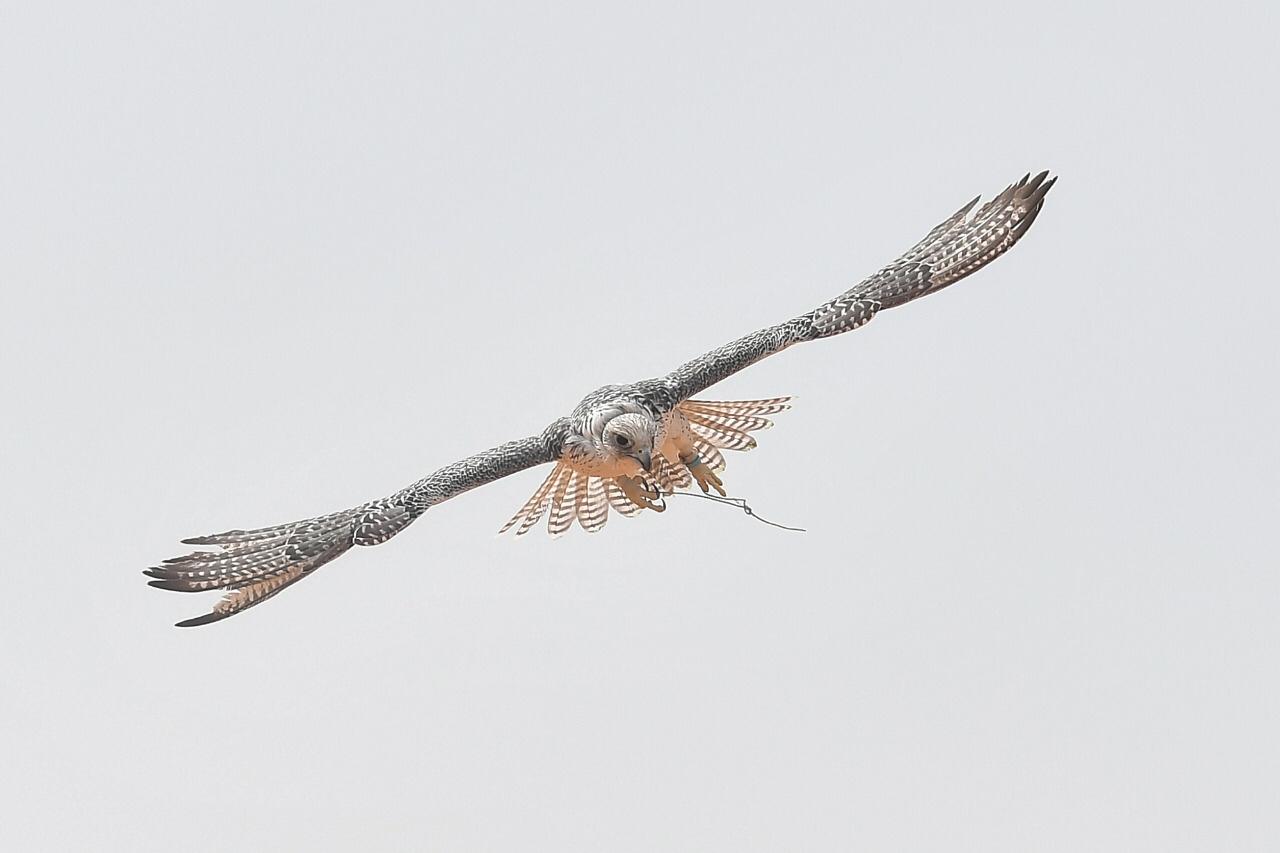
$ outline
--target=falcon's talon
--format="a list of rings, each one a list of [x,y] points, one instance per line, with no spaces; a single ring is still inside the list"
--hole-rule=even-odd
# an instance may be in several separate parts
[[[663,512],[666,508],[665,499],[657,485],[627,476],[615,477],[615,481],[622,490],[626,498],[641,509],[650,509],[656,512]]]
[[[721,478],[697,455],[683,463],[695,479],[703,494],[709,494],[710,489],[714,488],[721,496],[727,496]]]

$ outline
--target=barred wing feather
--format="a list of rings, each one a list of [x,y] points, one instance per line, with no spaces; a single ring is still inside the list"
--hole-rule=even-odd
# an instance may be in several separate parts
[[[350,509],[296,522],[248,530],[239,529],[183,540],[184,544],[214,548],[168,559],[144,571],[152,587],[181,592],[223,591],[224,595],[207,614],[176,623],[181,627],[202,625],[228,618],[270,598],[356,546],[378,545],[403,530],[429,507],[481,485],[555,458],[542,435],[508,443],[453,463],[389,497]]]
[[[879,311],[898,306],[939,290],[979,270],[1008,250],[1025,234],[1040,212],[1045,196],[1056,181],[1043,172],[1035,176],[1026,175],[979,208],[975,198],[928,232],[926,236],[891,264],[812,311],[782,323],[753,332],[681,365],[662,381],[676,400],[685,400],[754,363],[796,344],[849,332],[869,322]]]

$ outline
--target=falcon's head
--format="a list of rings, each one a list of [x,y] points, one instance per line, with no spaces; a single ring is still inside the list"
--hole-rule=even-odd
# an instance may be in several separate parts
[[[604,423],[600,436],[600,443],[603,450],[620,461],[628,459],[635,460],[645,472],[650,470],[654,444],[660,426],[647,414],[631,412],[614,416]]]
[[[637,477],[649,471],[661,432],[660,424],[644,409],[634,401],[622,400],[597,405],[579,417],[566,437],[562,452],[578,470],[596,476],[612,478],[622,476]]]

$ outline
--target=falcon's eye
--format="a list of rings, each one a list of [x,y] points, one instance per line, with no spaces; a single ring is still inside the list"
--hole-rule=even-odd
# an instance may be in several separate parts
[[[631,444],[631,440],[624,435],[619,434],[615,436],[615,442],[618,447],[626,449]]]

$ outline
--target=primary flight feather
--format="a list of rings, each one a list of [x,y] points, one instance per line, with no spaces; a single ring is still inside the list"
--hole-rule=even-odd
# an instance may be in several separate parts
[[[730,402],[693,399],[697,394],[734,373],[794,344],[840,334],[863,326],[879,312],[941,289],[981,268],[1011,247],[1031,226],[1055,180],[1045,172],[1016,182],[975,211],[979,198],[969,202],[893,263],[811,312],[745,336],[683,364],[665,377],[600,388],[585,397],[568,416],[557,419],[539,434],[514,441],[452,463],[391,496],[328,515],[273,527],[233,531],[183,540],[184,544],[215,547],[166,560],[145,571],[154,587],[183,592],[226,591],[208,614],[176,623],[183,628],[226,619],[273,596],[356,545],[378,545],[401,531],[430,507],[476,487],[544,463],[555,463],[550,475],[501,530],[524,534],[544,519],[552,536],[566,532],[576,520],[588,533],[602,529],[612,511],[628,517],[645,510],[663,511],[662,496],[693,485],[725,494],[719,473],[726,466],[722,450],[749,450],[757,444],[750,433],[773,425],[766,417],[789,408],[789,397]]]

